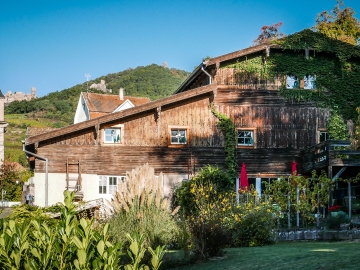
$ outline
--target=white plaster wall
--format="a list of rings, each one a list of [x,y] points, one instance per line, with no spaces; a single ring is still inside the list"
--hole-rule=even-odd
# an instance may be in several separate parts
[[[58,173],[48,173],[48,206],[55,204],[58,202],[63,202],[63,193],[66,188],[66,174]],[[104,198],[110,201],[112,198],[112,194],[99,194],[99,181],[97,175],[87,174],[82,174],[82,190],[84,194],[84,201],[94,200],[100,198]],[[40,206],[45,206],[45,173],[35,173],[34,179],[35,193],[35,199],[34,204]],[[70,173],[70,177],[74,177],[78,175],[71,175]],[[74,185],[71,181],[70,186]]]
[[[82,122],[90,119],[89,116],[89,114],[87,106],[85,106],[85,111],[82,104],[85,102],[83,97],[81,94],[80,96],[76,111],[74,118],[74,124]]]
[[[172,188],[176,186],[176,185],[180,185],[183,180],[188,178],[188,175],[170,174],[164,174],[163,177],[163,182],[164,194],[166,197],[172,194],[171,193]]]

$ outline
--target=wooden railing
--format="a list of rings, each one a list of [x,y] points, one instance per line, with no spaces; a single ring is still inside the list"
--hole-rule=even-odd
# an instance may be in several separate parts
[[[218,70],[214,78],[214,83],[221,85],[237,85],[244,89],[258,89],[275,90],[279,90],[280,86],[282,85],[282,81],[280,77],[278,78],[270,79],[262,77],[263,76],[253,74],[245,76],[239,72],[239,70],[232,68],[224,68]]]
[[[338,140],[328,140],[307,148],[302,151],[302,173],[310,172],[315,169],[315,170],[325,168],[329,166],[360,166],[360,150],[352,150],[350,141]]]

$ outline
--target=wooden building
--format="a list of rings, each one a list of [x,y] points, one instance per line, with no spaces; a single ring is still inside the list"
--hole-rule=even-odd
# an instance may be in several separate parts
[[[239,164],[246,163],[249,176],[259,189],[262,180],[291,175],[292,162],[298,162],[298,172],[302,173],[302,151],[319,143],[324,135],[331,115],[329,110],[312,102],[290,100],[278,95],[282,88],[290,89],[295,88],[305,91],[316,91],[315,76],[309,69],[309,74],[298,80],[293,74],[276,74],[270,78],[262,74],[252,71],[241,65],[252,59],[256,62],[260,59],[260,66],[264,65],[272,54],[295,54],[299,57],[306,58],[306,50],[283,49],[280,44],[263,44],[210,59],[197,67],[172,96],[82,122],[62,128],[43,133],[32,130],[24,142],[24,149],[28,156],[32,157],[31,166],[35,172],[36,205],[49,205],[62,200],[62,192],[65,188],[76,189],[85,201],[101,197],[110,199],[119,181],[125,181],[125,172],[148,162],[158,172],[162,172],[165,192],[169,192],[171,187],[184,179],[188,179],[202,167],[210,164],[225,168],[224,137],[217,125],[218,119],[211,113],[211,103],[217,111],[230,117],[236,125],[237,147],[237,160]]]

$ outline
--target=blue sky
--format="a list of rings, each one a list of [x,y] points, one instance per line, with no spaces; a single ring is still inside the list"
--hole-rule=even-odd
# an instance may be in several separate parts
[[[41,97],[51,92],[60,91],[86,81],[85,73],[89,73],[92,79],[108,74],[154,63],[160,65],[166,61],[170,67],[191,71],[207,56],[213,57],[248,47],[259,34],[262,26],[282,22],[281,32],[291,34],[313,26],[318,13],[325,10],[330,10],[336,5],[336,0],[240,0],[236,1],[198,0],[187,1],[183,0],[164,1],[150,0],[146,1],[136,0],[127,1],[117,0],[18,0],[14,1],[0,0],[0,88],[4,94],[8,91],[29,93],[31,87],[37,87],[37,96]],[[345,0],[345,5],[352,7],[360,18],[360,0]]]

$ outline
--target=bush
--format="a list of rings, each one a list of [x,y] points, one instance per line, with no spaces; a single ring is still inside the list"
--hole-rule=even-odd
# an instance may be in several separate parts
[[[163,197],[162,188],[162,175],[156,178],[153,168],[146,164],[127,173],[125,182],[119,184],[119,191],[114,198],[113,205],[116,212],[108,222],[112,225],[109,232],[113,241],[119,241],[123,243],[127,242],[126,234],[135,231],[146,235],[145,244],[154,248],[158,245],[166,245],[175,239],[177,234],[178,228],[173,216],[176,211],[172,213],[170,209],[170,200]]]
[[[196,207],[194,194],[191,191],[191,185],[195,183],[201,185],[206,185],[211,183],[218,193],[226,192],[234,189],[234,183],[225,171],[216,166],[212,166],[208,165],[207,167],[201,168],[199,173],[194,176],[190,181],[182,182],[181,186],[175,190],[174,195],[173,208],[180,205],[180,211],[183,215],[188,216],[192,214],[196,211]]]
[[[345,212],[341,211],[337,212],[336,211],[336,215],[331,215],[327,217],[326,222],[326,227],[329,229],[339,229],[341,224],[348,223],[350,223],[350,220],[348,216]]]
[[[275,239],[274,230],[276,223],[276,218],[271,210],[271,206],[266,204],[258,204],[251,208],[240,205],[234,215],[233,223],[230,229],[231,235],[231,245],[236,247],[240,247],[261,246],[266,245],[273,244]]]
[[[196,256],[199,259],[204,259],[213,256],[217,256],[222,254],[223,249],[228,243],[229,236],[225,221],[231,208],[233,195],[229,193],[219,194],[217,191],[215,186],[211,183],[201,183],[201,181],[193,181],[192,179],[190,187],[191,187],[190,191],[194,197],[194,203],[196,207],[191,214],[187,217]]]
[[[61,208],[61,213],[60,220],[54,225],[50,225],[45,221],[33,219],[16,222],[14,219],[0,220],[0,269],[119,269],[119,257],[121,253],[121,242],[113,246],[108,240],[108,234],[109,224],[104,224],[102,230],[96,231],[93,226],[94,219],[89,220],[82,218],[79,221],[76,216],[76,206],[73,201],[75,194],[68,191],[64,191],[64,204]],[[130,242],[130,247],[127,253],[131,259],[131,263],[125,266],[125,269],[140,269],[139,265],[143,257],[146,250],[143,244],[144,235],[134,233],[133,236],[127,235]],[[150,252],[153,269],[157,269],[160,267],[162,258],[164,254],[164,247],[159,246],[154,250],[150,248],[146,249]]]

